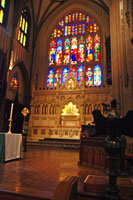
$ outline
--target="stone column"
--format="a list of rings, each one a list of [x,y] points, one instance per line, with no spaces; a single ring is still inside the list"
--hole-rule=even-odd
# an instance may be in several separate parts
[[[131,109],[132,105],[131,100],[131,94],[133,95],[132,89],[131,84],[132,86],[132,71],[131,73],[132,65],[132,59],[130,53],[132,49],[131,44],[129,44],[129,36],[130,30],[128,30],[128,25],[126,21],[126,14],[125,16],[127,4],[125,3],[128,1],[121,0],[112,0],[110,3],[110,26],[111,46],[111,55],[112,73],[112,77],[113,95],[117,100],[120,104],[120,115],[125,115],[128,110]]]

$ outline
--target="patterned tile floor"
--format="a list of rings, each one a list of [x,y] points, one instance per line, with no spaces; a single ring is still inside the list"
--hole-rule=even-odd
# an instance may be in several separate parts
[[[103,175],[105,174],[105,172],[81,166],[78,166],[79,156],[79,152],[74,150],[52,149],[48,149],[41,147],[28,147],[27,151],[23,155],[23,160],[16,160],[4,163],[5,164],[0,164],[0,190],[18,193],[22,194],[26,194],[34,196],[52,198],[55,190],[59,182],[63,180],[66,176],[79,176],[79,190],[82,190],[82,183],[85,178],[88,174]]]

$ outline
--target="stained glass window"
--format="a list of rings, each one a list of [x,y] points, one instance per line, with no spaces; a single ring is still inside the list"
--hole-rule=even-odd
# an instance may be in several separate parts
[[[78,50],[79,48],[78,53],[78,61],[83,62],[84,62],[85,58],[85,52],[84,47],[85,47],[84,43],[85,43],[83,36],[81,36],[79,40],[79,46]]]
[[[62,80],[63,84],[67,79],[69,74],[69,71],[67,67],[66,66],[63,70],[62,76]]]
[[[98,65],[97,64],[94,68],[94,86],[101,86],[101,67]]]
[[[96,61],[100,61],[100,38],[98,34],[96,34],[94,38],[94,60]]]
[[[71,69],[72,73],[75,78],[76,80],[77,78],[77,72],[76,67],[73,66]]]
[[[69,14],[68,17],[68,22],[71,22],[71,14]]]
[[[56,53],[56,64],[59,65],[62,63],[62,39],[58,39],[60,40],[57,40],[57,45],[56,50],[57,48]]]
[[[71,43],[71,64],[76,64],[77,62],[77,38],[73,37],[75,38],[72,38]]]
[[[79,34],[83,33],[82,32],[82,24],[80,22],[79,27]]]
[[[14,74],[10,81],[10,87],[14,89],[17,89],[18,87],[18,81],[17,74],[15,72]]]
[[[92,66],[88,66],[86,69],[86,85],[89,86],[93,86],[93,70]]]
[[[55,64],[55,53],[56,41],[54,40],[52,40],[50,44],[50,49],[49,62],[50,65]]]
[[[95,22],[94,24],[94,32],[96,32],[100,29],[99,28]]]
[[[82,83],[83,79],[84,79],[83,74],[83,66],[79,66],[77,73],[77,78],[78,82]]]
[[[71,26],[69,24],[68,29],[68,35],[71,35]]]
[[[85,14],[82,15],[82,19],[84,22],[85,18]]]
[[[65,27],[64,36],[68,36],[67,35],[68,26],[66,24]]]
[[[64,25],[64,20],[61,20],[59,23],[59,24],[62,28]]]
[[[88,25],[89,21],[89,15],[87,15],[86,18],[86,22]]]
[[[65,39],[64,44],[64,58],[63,62],[64,64],[68,64],[70,59],[70,39],[66,38],[68,39]]]
[[[82,23],[82,34],[85,34],[85,25],[86,24]]]
[[[86,61],[89,62],[93,60],[93,42],[92,37],[93,36],[89,35],[86,40]]]
[[[23,47],[28,47],[29,34],[30,24],[30,14],[28,8],[24,8],[26,9],[23,9],[21,13],[19,25],[18,40]]]
[[[60,29],[58,29],[57,32],[57,37],[60,37],[62,33]]]
[[[73,23],[71,33],[73,36],[75,32],[75,25]]]
[[[55,38],[57,35],[57,29],[54,29],[54,34],[53,34]]]
[[[79,25],[75,24],[75,35],[79,34],[78,33],[78,26]]]
[[[58,82],[63,83],[69,78],[69,74],[72,72],[76,81],[77,79],[78,84],[85,83],[85,86],[101,86],[102,78],[102,73],[100,65],[101,65],[101,41],[100,28],[90,15],[83,13],[84,12],[74,11],[76,12],[69,13],[63,18],[59,22],[53,30],[51,37],[49,53],[49,64],[55,72],[54,77],[54,82],[53,85],[57,88]],[[21,35],[19,39],[21,40]],[[22,39],[23,40],[24,35]],[[95,66],[100,66],[98,67]]]
[[[51,69],[49,69],[48,73],[47,84],[47,88],[53,88],[54,82],[54,71],[51,67]]]
[[[83,20],[82,19],[82,12],[80,12],[79,15],[79,21]]]
[[[75,21],[75,13],[72,13],[72,21]]]
[[[0,24],[4,26],[7,24],[8,10],[8,6],[9,8],[8,3],[9,5],[9,0],[0,0]]]
[[[65,19],[65,23],[68,23],[68,16],[66,16]]]
[[[92,21],[89,25],[88,30],[90,33],[93,33],[93,25]]]
[[[54,81],[54,87],[57,87],[59,85],[57,84],[61,84],[61,75],[60,68],[58,67],[55,72]]]

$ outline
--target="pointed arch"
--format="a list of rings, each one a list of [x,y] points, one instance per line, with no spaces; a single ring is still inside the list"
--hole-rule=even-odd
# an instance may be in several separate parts
[[[61,19],[60,20],[54,28],[52,33],[51,35],[50,46],[49,55],[50,53],[49,61],[49,65],[52,65],[53,69],[55,69],[59,66],[62,72],[61,76],[61,83],[64,83],[67,78],[70,72],[73,71],[70,69],[74,66],[75,66],[77,70],[77,76],[76,80],[80,83],[84,80],[86,74],[86,86],[94,86],[94,68],[96,64],[101,65],[101,49],[100,36],[101,32],[100,31],[100,27],[97,23],[89,14],[85,14],[84,12],[80,11],[74,11],[69,13]],[[85,75],[81,71],[82,68],[80,67],[81,63],[84,69],[84,71]],[[51,51],[51,45],[53,42],[54,50],[52,49]],[[57,86],[56,79],[54,79],[55,84],[54,88],[55,87]],[[67,66],[67,74],[64,70]],[[87,62],[88,64],[90,66],[87,66]],[[47,82],[48,80],[50,78],[47,78]],[[78,70],[80,69],[80,73]],[[65,72],[65,76],[64,76],[64,72]],[[65,78],[64,78],[66,75],[67,77]],[[97,84],[95,84],[96,88]],[[100,86],[102,85],[97,85]]]
[[[7,87],[6,98],[9,99],[13,100],[14,101],[16,94],[17,91],[19,93],[18,99],[18,103],[26,105],[28,105],[30,100],[29,81],[28,74],[24,63],[23,62],[20,62],[16,63],[11,72],[8,83]],[[10,89],[10,86],[11,80],[14,75],[15,73],[17,76],[18,86],[16,90],[16,91],[12,92]]]
[[[19,24],[18,40],[18,41],[21,45],[27,49],[28,49],[29,40],[30,34],[31,18],[29,9],[30,8],[26,7],[21,11],[21,14]]]

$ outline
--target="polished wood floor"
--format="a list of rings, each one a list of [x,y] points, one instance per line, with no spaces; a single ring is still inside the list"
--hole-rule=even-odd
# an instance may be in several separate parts
[[[48,149],[41,147],[32,147],[28,146],[27,151],[23,155],[23,160],[16,160],[4,163],[5,164],[0,164],[0,190],[3,191],[11,192],[39,197],[44,197],[52,199],[55,190],[59,182],[68,176],[75,176],[79,177],[79,184],[78,186],[79,190],[82,190],[82,183],[88,174],[103,175],[106,173],[99,170],[91,169],[82,166],[78,166],[79,156],[79,152],[76,150],[53,149]]]

